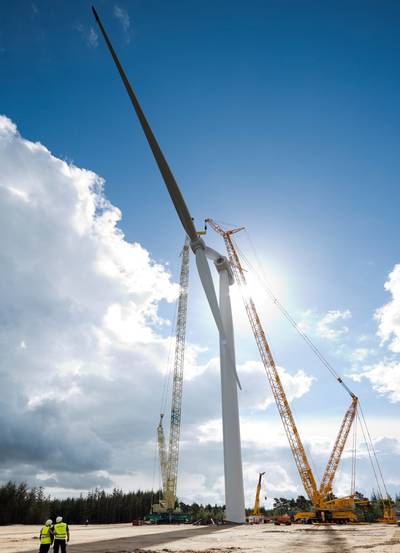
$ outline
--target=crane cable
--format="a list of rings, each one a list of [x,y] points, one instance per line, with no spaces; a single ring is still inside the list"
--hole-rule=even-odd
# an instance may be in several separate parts
[[[157,442],[156,440],[154,445],[153,466],[152,478],[151,499],[151,503],[150,508],[152,513],[152,509],[154,498],[154,491],[156,475],[157,452]],[[159,491],[160,487],[159,486],[157,494],[159,495]]]
[[[341,384],[349,395],[353,398],[355,395],[343,381],[340,375],[335,370],[319,349],[313,342],[307,334],[303,331],[301,327],[279,300],[270,287],[263,275],[251,263],[238,246],[236,241],[233,241],[232,236],[231,238],[241,257],[256,276],[263,287],[267,292],[273,302],[278,308],[284,316],[307,344],[322,363],[336,380]],[[258,258],[253,246],[252,247],[254,256],[255,256],[257,264],[260,265]],[[249,236],[248,238],[250,243],[251,243]]]
[[[165,413],[167,406],[168,399],[170,395],[170,391],[173,371],[172,357],[172,353],[174,346],[174,341],[173,337],[175,336],[176,328],[176,323],[178,307],[178,298],[175,302],[175,306],[173,314],[173,317],[169,339],[169,345],[167,361],[166,366],[167,370],[164,376],[164,381],[160,404],[160,413]]]
[[[354,495],[355,491],[356,472],[357,454],[357,416],[356,416],[353,422],[353,426],[352,431],[353,429],[352,442],[352,455],[351,476],[351,495]]]
[[[376,472],[373,460],[374,459],[376,466],[378,472],[385,492],[385,497],[388,498],[390,497],[388,492],[381,468],[378,458],[366,421],[363,410],[360,403],[358,405],[361,416],[359,419],[361,423],[360,425],[362,430],[364,439],[366,444],[368,454],[373,470],[376,482],[378,487],[378,491],[381,499],[383,502],[384,496],[381,489],[379,484],[377,472]],[[364,433],[363,425],[366,428]]]

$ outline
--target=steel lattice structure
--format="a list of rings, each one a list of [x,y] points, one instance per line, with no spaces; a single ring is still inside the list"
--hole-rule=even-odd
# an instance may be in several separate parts
[[[345,414],[337,437],[320,484],[320,489],[319,491],[322,498],[332,491],[332,483],[338,466],[352,425],[357,412],[358,398],[354,396],[351,404]]]
[[[166,452],[164,432],[162,426],[162,414],[160,419],[160,423],[158,427],[158,442],[161,472],[163,484],[163,501],[167,510],[173,510],[175,506],[178,472],[179,453],[181,418],[182,402],[185,344],[189,274],[189,239],[186,237],[182,252],[182,259],[180,277],[180,290],[178,303],[175,344],[173,379],[168,454]]]

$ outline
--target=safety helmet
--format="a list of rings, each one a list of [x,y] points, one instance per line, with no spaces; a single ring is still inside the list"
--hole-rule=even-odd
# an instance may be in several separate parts
[[[58,516],[56,519],[56,523],[58,523],[62,522],[63,518],[62,516]]]
[[[50,519],[48,519],[45,524],[47,526],[51,526],[53,523],[54,522]]]

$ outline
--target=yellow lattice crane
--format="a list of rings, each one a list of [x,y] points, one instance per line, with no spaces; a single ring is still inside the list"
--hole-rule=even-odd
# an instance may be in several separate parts
[[[262,484],[262,478],[265,472],[260,472],[259,475],[256,491],[254,506],[251,514],[248,518],[248,522],[251,524],[258,524],[264,522],[264,519],[260,512],[260,496]]]
[[[253,516],[260,516],[260,495],[262,484],[262,478],[265,473],[266,472],[261,472],[263,473],[259,473],[259,477],[257,486],[256,491],[255,501],[252,513]]]
[[[181,254],[182,258],[180,276],[180,289],[178,301],[175,335],[175,345],[170,422],[168,449],[164,432],[163,423],[164,414],[160,414],[160,419],[157,429],[157,438],[162,484],[162,498],[159,503],[152,506],[153,520],[157,521],[184,522],[189,520],[188,515],[179,511],[176,507],[177,498],[176,493],[177,488],[182,402],[185,347],[187,312],[189,273],[189,241],[186,237]]]
[[[344,522],[356,520],[356,515],[354,511],[355,501],[352,495],[345,497],[331,499],[332,483],[350,430],[357,411],[357,397],[338,379],[344,386],[351,396],[351,404],[346,412],[326,468],[319,488],[317,485],[304,448],[291,410],[256,307],[252,298],[248,291],[245,273],[234,245],[231,236],[243,229],[243,227],[230,230],[223,230],[212,218],[205,221],[224,239],[235,280],[239,287],[250,323],[269,382],[301,480],[313,507],[313,512],[298,513],[295,517],[323,521],[337,521]]]

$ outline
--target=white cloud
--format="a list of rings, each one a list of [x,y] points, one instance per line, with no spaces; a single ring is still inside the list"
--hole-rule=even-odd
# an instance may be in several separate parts
[[[375,318],[379,322],[378,331],[378,335],[381,339],[382,343],[388,343],[388,348],[393,352],[400,353],[400,264],[397,264],[389,275],[388,279],[385,284],[385,289],[391,293],[392,299],[382,307],[376,311]]]
[[[145,433],[151,431],[151,419],[142,424],[140,419],[151,410],[157,412],[157,394],[153,393],[149,382],[161,391],[161,369],[167,356],[168,342],[160,333],[163,323],[158,313],[159,302],[175,300],[178,289],[163,266],[154,262],[147,251],[139,244],[127,242],[118,226],[121,214],[104,196],[103,181],[94,173],[68,164],[52,155],[43,145],[23,139],[10,119],[0,116],[0,265],[2,276],[0,284],[0,338],[2,346],[0,369],[1,452],[0,475],[26,473],[29,464],[31,482],[37,474],[48,473],[54,475],[48,485],[70,480],[78,472],[87,476],[88,487],[97,479],[100,485],[113,480],[98,471],[113,470],[122,463],[114,446],[122,437],[128,449],[144,437],[127,430],[137,426]],[[85,481],[74,478],[75,486]]]
[[[87,37],[88,43],[89,46],[95,48],[98,46],[98,36],[95,30],[94,30],[92,26],[90,29]]]
[[[351,314],[349,310],[342,311],[338,310],[329,310],[318,322],[316,326],[316,333],[318,336],[332,340],[334,340],[345,334],[347,334],[349,330],[347,326],[344,325],[339,328],[336,323],[340,321],[346,320],[350,318]]]
[[[397,264],[390,273],[384,287],[392,295],[391,300],[376,311],[374,316],[378,323],[378,329],[377,334],[381,341],[381,347],[386,346],[391,353],[378,362],[365,365],[350,376],[356,381],[360,381],[365,378],[370,381],[373,387],[380,395],[387,396],[391,402],[400,402],[400,360],[396,354],[400,352],[400,264]],[[364,348],[360,348],[362,352]]]
[[[125,9],[115,4],[114,9],[114,16],[120,21],[123,28],[125,32],[128,32],[130,27],[130,19],[129,15]]]
[[[374,353],[374,350],[370,350],[369,348],[357,348],[351,353],[350,357],[352,361],[356,363],[364,361],[367,357],[373,353]]]
[[[349,332],[349,328],[345,325],[340,325],[340,322],[351,318],[351,312],[348,310],[329,310],[324,316],[310,309],[309,309],[303,313],[300,321],[298,324],[298,328],[310,336],[315,336],[333,341],[345,335]]]
[[[76,31],[78,31],[81,35],[83,39],[90,48],[97,48],[98,46],[98,35],[93,27],[90,27],[88,30],[84,25],[80,24],[76,24],[74,27]]]
[[[391,402],[396,402],[400,401],[400,362],[393,360],[387,359],[373,365],[364,366],[360,372],[350,375],[353,380],[359,381],[363,378],[369,379],[374,389],[381,395],[387,395]]]
[[[7,139],[12,139],[17,131],[16,126],[10,119],[3,115],[0,115],[0,135],[4,141]]]
[[[246,392],[244,406],[250,408],[264,410],[270,405],[275,403],[266,374],[263,364],[259,361],[248,361],[238,366],[238,371],[244,383],[243,385]],[[307,374],[302,370],[297,370],[295,374],[290,374],[285,368],[277,366],[277,369],[286,393],[288,401],[291,402],[295,399],[299,398],[308,393],[315,378]]]

